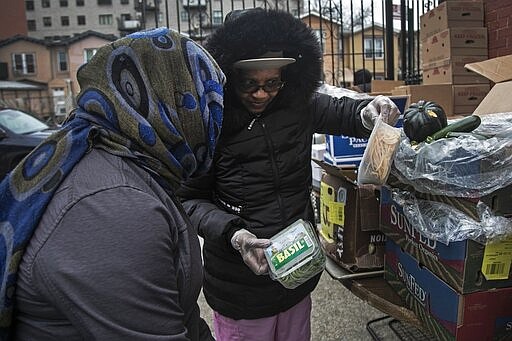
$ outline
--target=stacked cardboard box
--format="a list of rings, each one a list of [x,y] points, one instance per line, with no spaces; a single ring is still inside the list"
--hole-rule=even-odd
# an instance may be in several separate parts
[[[488,195],[478,198],[451,197],[415,192],[413,187],[398,183],[397,179],[389,178],[387,186],[380,187],[380,229],[386,235],[385,258],[385,279],[402,299],[406,308],[411,309],[421,322],[422,326],[440,340],[512,340],[512,236],[493,243],[483,244],[470,239],[452,242],[447,245],[435,240],[430,239],[408,220],[400,203],[395,200],[389,185],[414,193],[418,199],[441,202],[447,204],[477,220],[476,205],[477,201],[483,201],[494,214],[505,216],[512,220],[512,185],[502,188]],[[512,90],[512,54],[488,60],[466,64],[466,68],[496,83],[473,112],[477,115],[508,113],[512,112],[512,102],[507,99]],[[422,85],[439,91],[450,85]],[[460,173],[461,169],[454,167],[449,172]],[[509,152],[510,148],[503,147]]]
[[[512,271],[511,267],[512,253],[512,238],[493,244],[485,245],[469,239],[445,244],[428,238],[407,219],[401,205],[394,200],[390,187],[382,186],[380,193],[380,218],[381,230],[386,234],[385,263],[385,279],[401,297],[409,309],[413,310],[426,329],[438,339],[447,340],[512,340]]]
[[[445,1],[440,4],[420,17],[420,30],[421,52],[423,75],[423,85],[415,85],[398,88],[394,95],[407,94],[411,96],[411,102],[416,102],[421,99],[434,101],[441,105],[448,115],[470,115],[489,91],[490,87],[487,79],[464,68],[466,64],[488,59],[487,30],[484,26],[484,4],[480,1]]]
[[[489,90],[489,83],[487,79],[469,71],[464,68],[465,64],[481,61],[488,58],[487,37],[487,30],[484,26],[484,7],[483,2],[460,1],[448,1],[441,4],[420,17],[420,38],[422,46],[423,78],[423,84],[452,84],[451,99],[452,107],[446,110],[450,113],[456,115],[464,115],[471,114]]]
[[[406,252],[393,241],[388,239],[386,246],[386,264],[385,275],[387,280],[421,321],[423,326],[438,340],[470,341],[477,340],[512,340],[512,287],[498,288],[462,294],[442,280],[431,271],[420,264],[410,254]]]

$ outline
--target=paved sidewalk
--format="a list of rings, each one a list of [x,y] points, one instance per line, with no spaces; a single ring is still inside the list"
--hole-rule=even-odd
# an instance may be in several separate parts
[[[385,316],[385,314],[370,306],[365,302],[355,296],[347,289],[337,281],[331,278],[328,273],[324,271],[318,286],[312,295],[313,306],[312,317],[312,341],[369,341],[374,340],[366,329],[366,323],[376,318]],[[382,341],[395,341],[400,339],[389,329],[386,323],[382,323],[373,325]],[[206,319],[209,324],[211,329],[213,329],[211,321],[212,313],[201,294],[199,301],[202,316]]]

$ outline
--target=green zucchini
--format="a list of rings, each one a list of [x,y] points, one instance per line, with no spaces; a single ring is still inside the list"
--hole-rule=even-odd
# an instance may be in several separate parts
[[[448,132],[446,135],[447,138],[456,138],[462,136],[472,136],[477,139],[479,140],[483,140],[487,139],[487,137],[483,135],[471,132],[455,132],[451,131],[453,132]]]
[[[467,132],[465,133],[471,132],[475,129],[481,124],[481,120],[479,116],[475,115],[470,115],[450,124],[433,134],[427,137],[426,142],[429,143],[442,138],[445,138],[449,132]]]

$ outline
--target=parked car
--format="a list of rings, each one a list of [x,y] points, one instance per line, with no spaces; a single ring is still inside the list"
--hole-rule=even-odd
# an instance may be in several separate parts
[[[48,136],[56,130],[50,127],[46,124],[33,116],[17,109],[2,109],[0,112],[0,180],[21,161],[28,153]]]

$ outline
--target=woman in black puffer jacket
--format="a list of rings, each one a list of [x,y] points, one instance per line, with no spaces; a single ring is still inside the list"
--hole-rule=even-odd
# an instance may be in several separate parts
[[[226,74],[224,123],[213,166],[210,175],[185,183],[179,193],[187,211],[204,240],[203,253],[205,272],[204,296],[215,312],[214,323],[217,340],[230,339],[234,334],[243,335],[243,340],[308,340],[310,336],[310,294],[318,283],[320,274],[293,290],[287,289],[267,275],[260,275],[268,269],[260,250],[251,247],[268,245],[268,239],[299,218],[315,222],[310,198],[311,184],[311,144],[314,133],[368,137],[375,117],[384,102],[396,120],[398,111],[389,99],[367,100],[339,99],[315,92],[322,78],[322,57],[316,34],[300,20],[285,12],[254,9],[231,13],[222,27],[210,36],[206,47]],[[246,256],[259,256],[252,263]],[[280,56],[278,58],[260,59],[269,56]]]

